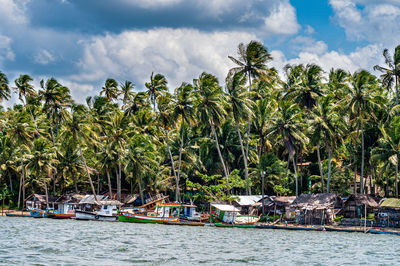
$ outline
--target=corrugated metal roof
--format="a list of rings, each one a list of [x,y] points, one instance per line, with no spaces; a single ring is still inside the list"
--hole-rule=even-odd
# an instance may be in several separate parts
[[[248,196],[234,196],[238,198],[235,201],[238,205],[243,206],[249,206],[254,204],[263,198],[262,197],[261,195],[250,195]]]
[[[400,199],[394,198],[387,198],[386,201],[385,199],[381,205],[381,207],[385,207],[400,208]]]
[[[100,205],[114,205],[118,206],[122,205],[122,203],[116,200],[103,200],[99,201]]]
[[[79,203],[80,204],[95,204],[95,200],[94,195],[85,195]],[[96,195],[98,201],[106,200],[109,197],[101,195]]]
[[[210,205],[222,211],[239,212],[240,210],[232,205],[222,204],[218,204],[214,203]]]

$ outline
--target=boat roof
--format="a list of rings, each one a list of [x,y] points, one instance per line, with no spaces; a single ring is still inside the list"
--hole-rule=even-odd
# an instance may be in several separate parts
[[[112,205],[119,206],[123,204],[119,201],[115,200],[101,200],[100,202],[99,200],[99,205],[105,205],[109,206]]]
[[[95,202],[95,198],[94,195],[86,195],[80,200],[79,204],[97,204],[97,202]],[[102,201],[107,199],[107,196],[100,195],[96,195],[97,201]]]
[[[222,211],[237,212],[241,211],[240,210],[234,206],[232,205],[222,204],[212,203],[211,206],[216,208]]]
[[[248,195],[246,196],[236,196],[234,197],[238,199],[235,199],[235,201],[236,203],[241,206],[249,206],[254,204],[263,198],[262,197],[261,195]]]

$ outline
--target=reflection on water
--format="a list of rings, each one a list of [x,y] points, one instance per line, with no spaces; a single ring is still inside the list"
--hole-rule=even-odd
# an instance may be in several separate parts
[[[149,264],[153,265],[200,264],[266,264],[271,265],[314,264],[383,264],[392,265],[400,263],[400,240],[399,236],[381,235],[367,235],[356,233],[311,232],[258,229],[195,227],[149,224],[137,224],[114,222],[106,222],[0,217],[0,264],[33,264],[52,265],[56,264],[113,265]]]

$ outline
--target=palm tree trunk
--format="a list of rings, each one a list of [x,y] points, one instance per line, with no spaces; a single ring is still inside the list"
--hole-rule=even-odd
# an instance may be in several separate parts
[[[321,161],[320,152],[320,148],[318,144],[317,149],[317,154],[319,167],[321,180],[321,193],[323,193],[324,189],[324,178],[322,165]]]
[[[48,191],[46,181],[44,175],[42,175],[43,181],[43,182],[45,189],[46,202],[47,210],[49,209],[49,204],[48,195]]]
[[[396,100],[396,105],[400,104],[398,102],[399,95],[398,97],[398,77],[399,76],[395,75],[395,86]]]
[[[20,209],[20,204],[22,188],[23,179],[23,175],[21,175],[20,180],[19,188],[18,199],[18,209]]]
[[[300,187],[300,192],[304,191],[303,190],[303,170],[302,172],[303,168],[302,170],[303,166],[303,155],[301,147],[300,150],[300,169],[299,173],[300,177],[300,184],[299,189]],[[297,159],[297,156],[296,157]]]
[[[112,199],[112,187],[110,175],[108,167],[106,170],[107,179],[108,183],[109,193],[110,199]]]
[[[330,184],[331,168],[331,151],[330,146],[327,142],[326,147],[327,145],[328,155],[328,172],[327,189],[327,193],[331,192],[330,191]]]
[[[397,199],[398,197],[398,159],[397,157],[395,168],[395,193]]]
[[[357,192],[357,167],[356,162],[355,158],[356,159],[354,155],[354,193],[356,196]]]
[[[121,201],[121,184],[122,180],[121,173],[121,164],[122,163],[118,162],[118,166],[117,181],[117,200],[120,201]],[[119,159],[119,152],[118,154],[118,161]]]
[[[178,163],[178,171],[176,181],[176,201],[179,201],[180,198],[179,193],[179,182],[181,170],[181,163],[182,153],[184,141],[184,124],[185,122],[183,118],[182,121],[181,138],[181,143],[180,147]]]
[[[142,204],[143,205],[145,204],[144,199],[142,188],[141,183],[139,178],[137,182],[138,182],[139,190],[139,192]]]
[[[82,150],[80,141],[78,141],[79,145],[79,147],[81,158],[84,164],[85,169],[88,177],[92,192],[94,196],[95,200],[96,201],[97,201],[97,197],[95,189],[89,172],[86,162],[85,158],[84,158]]]
[[[249,142],[250,136],[251,118],[251,114],[249,111],[248,118],[247,134],[246,145],[246,166],[249,158]],[[252,87],[251,75],[250,71],[248,71],[249,84],[248,97],[250,101],[251,99],[251,85]],[[247,191],[250,196],[251,193],[251,186],[249,186]],[[247,174],[247,179],[248,177],[248,172]]]
[[[242,138],[238,122],[236,122],[237,133],[238,133],[240,143],[243,159],[245,170],[245,180],[248,181],[248,174],[247,157],[245,152],[244,149]],[[250,187],[248,187],[247,191],[247,195],[249,195],[251,194]]]
[[[296,189],[296,197],[298,197],[298,182],[297,171],[297,167],[296,165],[294,156],[293,155],[292,159],[294,170],[295,175]]]
[[[99,195],[100,185],[100,177],[98,172],[97,174],[97,195]]]
[[[360,182],[361,188],[361,194],[364,194],[364,185],[363,181],[364,167],[364,155],[365,157],[364,150],[364,135],[363,122],[361,119],[361,143],[362,153],[361,170]]]
[[[166,142],[169,155],[171,162],[173,174],[176,180],[177,177],[176,173],[175,166],[172,154],[169,143],[168,131],[164,129],[164,133],[166,137]]]
[[[10,186],[10,191],[13,191],[13,186],[11,173],[12,172],[8,171],[8,175]]]
[[[217,151],[222,165],[223,167],[224,175],[226,178],[227,191],[229,191],[229,183],[227,170],[221,153],[218,141],[218,138],[215,129],[214,124],[212,118],[211,120],[211,125],[212,133],[213,133],[216,144]]]

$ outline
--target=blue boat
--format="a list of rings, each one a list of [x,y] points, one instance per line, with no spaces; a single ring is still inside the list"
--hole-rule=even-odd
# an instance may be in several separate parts
[[[49,218],[50,213],[47,211],[39,209],[32,208],[28,208],[28,210],[30,213],[31,217],[38,218]]]

